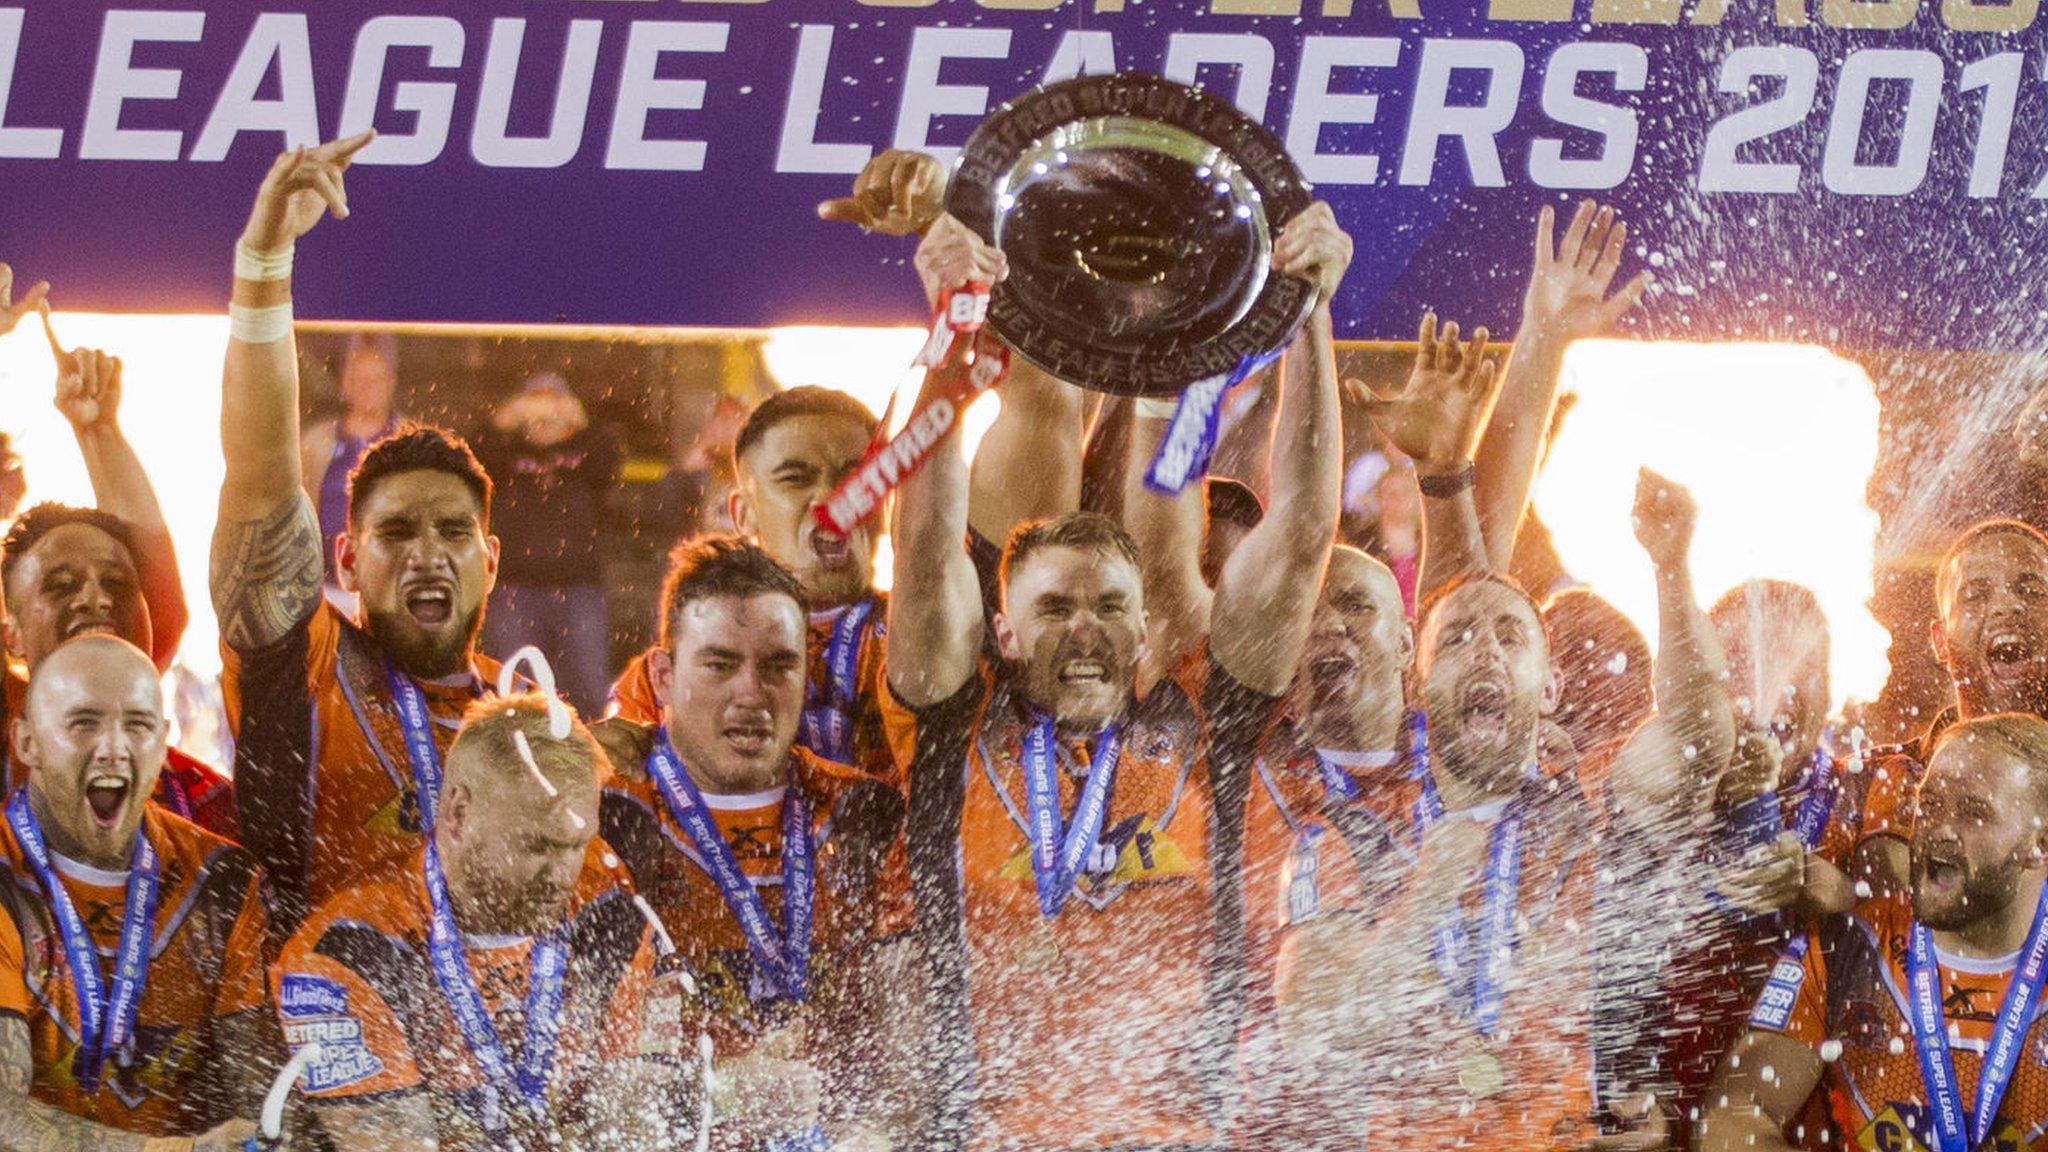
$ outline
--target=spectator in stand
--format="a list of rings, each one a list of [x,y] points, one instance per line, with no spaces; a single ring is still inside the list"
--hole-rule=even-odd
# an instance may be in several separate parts
[[[302,483],[319,517],[324,580],[329,596],[346,612],[353,614],[355,597],[340,590],[336,571],[335,538],[347,530],[347,480],[370,445],[393,431],[402,421],[393,404],[397,381],[397,349],[395,337],[360,333],[349,338],[338,389],[343,411],[337,416],[307,426],[300,437]]]
[[[562,693],[579,709],[598,715],[604,705],[608,684],[608,619],[598,557],[598,525],[606,491],[614,485],[620,461],[616,443],[591,425],[585,408],[560,374],[542,373],[527,380],[516,394],[497,409],[488,428],[473,441],[476,454],[496,483],[496,511],[504,542],[500,575],[483,628],[486,650],[502,658],[530,643],[541,648],[555,668]]]

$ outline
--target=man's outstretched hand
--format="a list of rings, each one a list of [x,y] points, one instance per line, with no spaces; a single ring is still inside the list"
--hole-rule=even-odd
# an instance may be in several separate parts
[[[947,174],[937,158],[916,151],[889,149],[873,157],[858,174],[850,196],[819,203],[817,211],[820,219],[854,224],[866,230],[892,236],[924,233],[943,214]]]
[[[254,252],[277,252],[292,245],[316,225],[324,213],[343,220],[350,214],[344,176],[355,155],[376,137],[373,130],[313,147],[297,147],[280,155],[264,178],[241,239]]]

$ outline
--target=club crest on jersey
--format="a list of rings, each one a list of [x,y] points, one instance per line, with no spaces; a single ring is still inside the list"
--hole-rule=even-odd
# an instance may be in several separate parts
[[[1075,887],[1074,896],[1098,908],[1106,907],[1117,895],[1134,884],[1169,882],[1188,878],[1193,870],[1188,858],[1177,842],[1160,830],[1150,816],[1134,814],[1104,832],[1090,854],[1083,876]],[[1026,885],[1036,885],[1028,843],[1019,847],[997,872],[1000,879]]]
[[[1931,1152],[1936,1145],[1930,1127],[1930,1119],[1925,1106],[1913,1103],[1890,1101],[1856,1136],[1857,1146],[1869,1152]],[[2021,1152],[2025,1147],[2025,1133],[2007,1121],[1998,1125],[1983,1147],[1994,1152]],[[1970,1120],[1966,1113],[1965,1124]]]
[[[279,1000],[285,1040],[293,1052],[316,1040],[322,1046],[321,1058],[306,1068],[305,1088],[316,1093],[364,1081],[382,1070],[382,1063],[365,1045],[361,1022],[349,1011],[347,989],[335,981],[300,973],[288,973],[281,978]]]

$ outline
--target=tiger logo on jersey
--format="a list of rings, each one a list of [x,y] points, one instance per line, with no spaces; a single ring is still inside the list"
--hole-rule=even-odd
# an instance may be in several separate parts
[[[1100,836],[1074,894],[1101,909],[1127,888],[1135,884],[1173,881],[1192,877],[1193,868],[1184,850],[1160,829],[1149,815],[1132,815]],[[1027,843],[1006,860],[997,875],[1002,880],[1036,886],[1030,848]]]
[[[377,808],[361,826],[364,830],[384,835],[416,837],[424,834],[416,793],[410,787]]]
[[[1891,1100],[1856,1136],[1857,1146],[1869,1152],[1934,1152],[1937,1143],[1931,1131],[1931,1121],[1925,1106]],[[2025,1134],[2010,1122],[2004,1122],[1996,1129],[1984,1146],[1994,1152],[2024,1152],[2026,1145]],[[1965,1126],[1971,1122],[1966,1111]]]

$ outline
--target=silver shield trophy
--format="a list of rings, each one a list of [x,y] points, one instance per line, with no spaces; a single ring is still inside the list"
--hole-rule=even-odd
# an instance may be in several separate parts
[[[1100,391],[1142,396],[1169,396],[1283,347],[1315,303],[1312,284],[1271,270],[1272,243],[1281,228],[1312,200],[1297,167],[1271,132],[1223,100],[1158,76],[1122,73],[1063,81],[1028,92],[991,113],[968,140],[948,190],[947,210],[1007,255],[1010,272],[993,294],[988,322],[1013,350],[1057,377]]]

